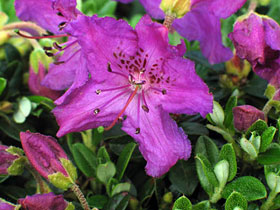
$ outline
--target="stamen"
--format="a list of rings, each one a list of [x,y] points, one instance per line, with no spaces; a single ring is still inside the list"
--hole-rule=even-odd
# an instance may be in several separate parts
[[[67,59],[63,61],[58,61],[61,62],[65,62],[63,63],[67,62],[72,59],[75,55],[81,51],[82,50],[79,50],[74,53]],[[59,54],[60,53],[62,52],[57,52],[55,55],[55,56]]]
[[[63,17],[64,17],[62,13],[60,12],[58,12],[57,15]]]
[[[62,51],[62,47],[58,44],[55,42],[54,41],[53,46],[54,48],[60,51],[61,49]]]
[[[142,105],[142,109],[146,112],[149,113],[149,109],[146,105]]]
[[[46,51],[52,50],[54,48],[45,46],[42,48]]]
[[[136,128],[135,134],[139,134],[140,132],[140,128]]]
[[[98,96],[101,92],[110,91],[122,89],[129,87],[131,86],[129,85],[124,85],[126,86],[115,87],[117,88],[104,89],[100,90],[102,89],[99,89],[95,91]]]
[[[54,55],[54,54],[47,51],[45,51],[45,54],[49,57],[53,57]]]
[[[120,117],[121,117],[123,113],[124,113],[126,109],[133,99],[134,97],[137,93],[139,86],[136,86],[135,90],[133,92],[130,96],[125,105],[114,121],[112,122],[110,126],[109,126],[104,129],[106,131],[110,130],[117,122],[119,118]]]
[[[16,32],[19,36],[30,39],[37,39],[52,38],[67,37],[70,35],[64,34],[55,35],[39,36],[31,36],[25,35],[18,30],[15,30],[15,34]]]
[[[58,65],[65,63],[64,61],[57,61],[53,62],[53,64]]]
[[[157,88],[151,87],[151,89],[161,92],[163,95],[166,95],[167,93],[166,89],[161,89],[161,90]]]
[[[62,30],[64,27],[65,29],[65,27],[67,23],[65,22],[61,22],[58,26],[59,30]]]
[[[99,110],[98,108],[94,110],[94,115],[96,115],[100,112],[100,108]]]

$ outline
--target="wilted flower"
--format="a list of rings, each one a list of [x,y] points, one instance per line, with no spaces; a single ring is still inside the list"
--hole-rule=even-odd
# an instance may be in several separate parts
[[[18,210],[20,209],[20,205],[15,205],[9,202],[5,201],[5,200],[0,198],[0,210]]]
[[[225,47],[222,43],[221,29],[220,18],[227,18],[233,14],[242,7],[246,0],[191,0],[190,11],[186,13],[183,17],[175,20],[173,26],[178,33],[189,40],[189,41],[196,40],[200,41],[200,47],[204,56],[208,59],[211,64],[223,62],[228,60],[232,57],[232,53],[230,49]],[[155,18],[159,19],[163,19],[165,16],[164,12],[160,9],[160,5],[162,0],[139,0],[145,8],[148,14]],[[122,1],[123,3],[127,3],[133,1]]]
[[[54,56],[58,59],[51,66],[50,64],[49,72],[42,82],[43,85],[54,90],[62,90],[69,88],[68,92],[61,97],[56,103],[63,102],[65,96],[73,89],[85,83],[88,78],[88,73],[83,64],[83,57],[80,56],[80,47],[76,40],[64,31],[65,26],[82,14],[76,8],[76,0],[15,0],[15,6],[17,15],[21,20],[34,22],[46,29],[57,35],[50,37],[56,37],[67,36],[69,37],[68,41],[60,45],[55,42],[53,47],[46,47],[47,54],[50,56]],[[51,50],[56,49],[58,52],[54,54]],[[36,37],[40,39],[44,37]],[[64,55],[61,55],[62,51]]]
[[[39,174],[48,180],[57,187],[62,189],[66,189],[71,186],[74,182],[77,176],[75,167],[74,167],[61,147],[53,137],[49,136],[42,135],[38,133],[32,133],[28,131],[26,132],[21,132],[20,137],[24,151],[27,157],[31,164],[36,170]]]
[[[280,77],[279,64],[280,66],[280,29],[279,25],[275,21],[271,19],[266,16],[262,16],[255,13],[250,13],[249,15],[238,20],[235,24],[233,32],[229,36],[233,42],[236,49],[237,55],[243,59],[247,59],[251,64],[253,69],[256,74],[265,79],[277,89],[280,87],[279,79]]]
[[[260,110],[250,105],[241,105],[243,106],[238,106],[233,108],[234,124],[235,128],[239,130],[240,131],[246,131],[253,123],[259,119],[265,120],[265,118],[264,113]]]
[[[74,206],[66,201],[64,199],[62,195],[55,195],[55,194],[51,192],[52,193],[42,194],[36,194],[31,196],[27,196],[27,197],[23,199],[19,199],[18,202],[21,206],[23,210],[70,210],[74,210]]]
[[[9,147],[4,145],[0,145],[0,175],[18,175],[22,173],[23,171],[25,160],[26,159],[18,154],[11,152],[9,152],[9,149],[13,150],[13,147]]]
[[[184,113],[191,114],[199,113],[203,116],[212,111],[213,98],[207,87],[195,72],[194,63],[181,57],[185,51],[184,45],[172,46],[168,44],[168,29],[160,24],[152,22],[148,15],[142,18],[134,30],[124,21],[111,18],[101,18],[80,16],[77,21],[73,21],[70,25],[74,35],[78,38],[83,54],[86,58],[89,69],[92,77],[84,86],[73,91],[67,98],[67,102],[56,107],[53,111],[60,126],[57,136],[62,136],[70,132],[85,130],[100,126],[107,126],[106,130],[110,129],[119,120],[124,120],[122,129],[134,138],[139,144],[139,148],[147,162],[146,170],[149,175],[156,177],[160,176],[168,171],[170,167],[174,165],[178,159],[188,159],[191,151],[190,143],[182,129],[177,127],[176,123],[171,118],[168,113],[172,112],[178,114]]]
[[[48,57],[45,54],[43,50],[39,49],[35,49],[30,55],[30,59],[29,76],[28,83],[29,89],[33,94],[47,97],[53,100],[56,100],[62,94],[60,93],[62,92],[53,90],[41,85],[42,80],[44,79],[47,73],[47,69],[49,65]]]

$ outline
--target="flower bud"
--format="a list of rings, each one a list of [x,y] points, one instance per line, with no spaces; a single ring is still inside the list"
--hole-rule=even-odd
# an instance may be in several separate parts
[[[166,15],[170,15],[175,17],[178,18],[182,18],[186,13],[190,11],[191,3],[191,1],[189,0],[162,0],[160,6],[160,8],[164,11]]]
[[[65,201],[62,195],[55,195],[55,194],[51,192],[52,193],[42,194],[36,194],[31,196],[27,196],[27,197],[23,199],[19,199],[18,202],[22,207],[25,210],[37,210],[41,209],[48,210],[74,210],[74,207],[72,203],[67,203],[69,202]]]
[[[21,132],[20,137],[24,151],[31,164],[38,172],[40,174],[49,181],[55,186],[61,189],[65,190],[73,185],[77,177],[77,173],[76,169],[68,158],[66,154],[61,147],[53,137],[49,136],[42,135],[38,133],[32,133],[28,131],[26,132]]]
[[[25,161],[26,161],[25,157],[19,155],[19,154],[11,152],[9,152],[9,149],[15,148],[2,145],[0,145],[0,174],[3,175],[18,175],[22,174],[24,167]]]
[[[220,186],[225,186],[225,185],[227,182],[229,174],[229,164],[227,160],[222,160],[220,161],[216,164],[214,168],[214,172],[219,182]]]
[[[225,116],[224,118],[224,113],[223,109],[219,103],[215,101],[213,103],[213,113],[210,113],[209,116],[213,122],[214,123],[219,126],[222,127],[223,125],[224,120]]]
[[[5,200],[0,198],[0,210],[18,210],[20,209],[20,205],[15,205],[9,202],[5,201]]]
[[[47,56],[42,49],[35,49],[30,55],[30,59],[29,78],[28,83],[29,89],[33,94],[47,97],[53,100],[56,100],[59,96],[60,98],[61,92],[59,91],[55,91],[41,85],[41,82],[44,78],[47,72],[46,70],[51,62],[52,62],[52,59]]]
[[[269,187],[269,188],[277,193],[279,193],[280,191],[280,177],[278,176],[273,172],[269,172],[266,176],[266,180]]]
[[[253,123],[259,119],[265,120],[265,118],[264,113],[260,110],[250,105],[241,105],[243,106],[238,106],[233,108],[234,124],[235,128],[240,131],[246,131]]]

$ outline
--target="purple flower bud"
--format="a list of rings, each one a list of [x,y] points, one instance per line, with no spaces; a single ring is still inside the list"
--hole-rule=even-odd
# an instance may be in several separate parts
[[[19,205],[15,205],[4,200],[0,198],[0,210],[17,210],[21,207]]]
[[[20,137],[24,151],[29,160],[32,165],[44,178],[48,179],[48,175],[58,172],[60,172],[66,176],[68,175],[61,162],[60,163],[60,158],[68,159],[66,154],[61,147],[53,137],[49,136],[42,135],[38,133],[32,133],[28,131],[26,132],[21,132]]]
[[[9,148],[8,146],[0,145],[0,174],[3,175],[8,175],[8,168],[12,165],[14,160],[16,160],[19,156],[11,154],[5,150]]]
[[[238,106],[233,108],[234,124],[235,128],[239,130],[240,131],[246,131],[253,123],[259,119],[265,120],[265,117],[263,112],[256,108],[250,105],[241,105],[243,106]]]
[[[26,198],[17,200],[19,204],[21,204],[23,210],[65,210],[68,206],[68,204],[64,199],[62,195],[55,195],[53,192],[46,194],[36,194],[31,196],[27,196]]]

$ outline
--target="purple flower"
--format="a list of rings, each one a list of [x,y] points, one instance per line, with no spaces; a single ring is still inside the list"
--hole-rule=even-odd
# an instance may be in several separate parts
[[[21,207],[16,205],[15,205],[4,200],[0,198],[0,210],[17,210]]]
[[[28,83],[29,89],[33,94],[47,97],[53,100],[55,100],[60,97],[61,93],[62,92],[53,90],[41,85],[41,81],[43,80],[46,75],[46,71],[44,67],[40,62],[38,65],[38,72],[34,72],[36,71],[30,65],[29,72],[29,76]]]
[[[232,53],[230,49],[225,47],[222,42],[221,31],[220,18],[226,18],[230,16],[243,6],[246,1],[247,0],[191,0],[191,7],[189,12],[182,18],[176,19],[173,24],[173,26],[178,33],[190,41],[194,40],[198,40],[203,54],[209,61],[212,64],[223,62],[228,60],[232,57]],[[145,8],[148,14],[155,18],[159,19],[163,19],[165,15],[163,11],[159,7],[162,0],[139,0]],[[120,1],[124,3],[124,1]]]
[[[69,36],[69,40],[67,42],[60,45],[54,43],[54,47],[58,52],[53,55],[52,53],[47,53],[56,57],[57,61],[50,65],[49,72],[41,83],[49,89],[58,90],[62,90],[69,88],[68,92],[61,97],[57,102],[58,103],[62,102],[69,92],[85,83],[88,78],[88,73],[83,64],[83,57],[80,56],[80,47],[76,40],[69,34],[64,36]],[[28,21],[32,21],[55,34],[66,33],[64,30],[65,26],[82,14],[76,8],[76,0],[15,0],[15,6],[17,15],[21,20]],[[62,51],[64,55],[61,55]]]
[[[124,21],[111,18],[102,18],[81,16],[70,24],[73,35],[77,37],[81,46],[82,52],[87,61],[87,65],[91,74],[91,79],[84,85],[70,94],[66,103],[58,105],[53,111],[60,127],[57,136],[62,136],[70,132],[80,131],[104,125],[106,130],[110,129],[118,120],[123,120],[123,129],[139,143],[139,148],[147,162],[146,170],[149,175],[156,177],[160,176],[168,171],[170,167],[174,165],[178,159],[188,159],[191,151],[191,145],[182,129],[177,127],[176,123],[172,120],[168,113],[172,112],[178,114],[184,113],[189,114],[199,113],[203,116],[212,111],[213,98],[204,82],[196,75],[193,62],[182,58],[185,50],[184,45],[172,46],[168,44],[168,29],[160,24],[152,22],[148,15],[142,18],[134,30]]]
[[[51,192],[52,193],[42,194],[36,194],[31,196],[27,196],[27,197],[23,199],[19,199],[18,202],[21,206],[23,210],[64,210],[67,208],[68,204],[64,199],[62,195],[55,195],[55,194]]]
[[[0,145],[0,174],[3,175],[5,174],[6,176],[8,173],[8,168],[13,164],[14,160],[15,160],[20,157],[19,156],[11,154],[5,150],[9,148],[9,147],[4,145]]]
[[[36,169],[40,175],[49,180],[50,176],[59,172],[65,177],[69,177],[68,172],[63,164],[63,160],[69,160],[65,152],[53,137],[49,136],[42,135],[38,133],[32,133],[28,131],[26,132],[21,132],[20,135],[21,142],[25,153],[32,166]]]
[[[262,16],[255,13],[250,13],[248,16],[239,20],[235,23],[234,30],[229,36],[233,42],[235,46],[237,54],[240,58],[246,59],[250,62],[255,73],[268,81],[278,89],[280,86],[279,80],[280,78],[280,37],[280,27],[275,21],[271,19],[266,16]]]
[[[239,130],[240,131],[246,131],[253,123],[259,119],[265,120],[265,118],[264,113],[260,110],[250,105],[241,105],[243,106],[238,106],[233,108],[234,124],[235,128]]]

